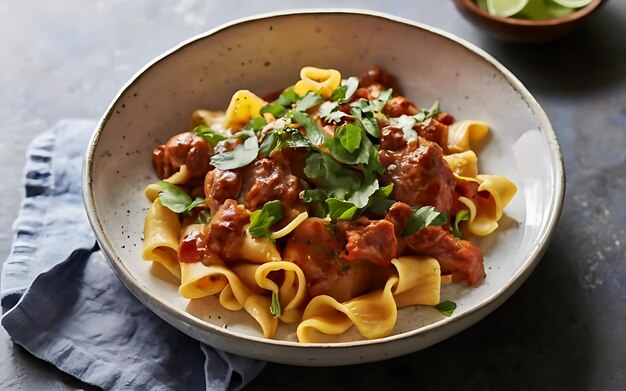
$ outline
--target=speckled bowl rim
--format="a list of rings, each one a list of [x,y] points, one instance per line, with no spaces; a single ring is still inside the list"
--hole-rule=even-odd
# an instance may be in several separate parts
[[[563,159],[555,133],[547,116],[536,100],[516,77],[493,57],[478,47],[452,34],[425,24],[381,12],[348,8],[327,8],[323,9],[303,9],[280,11],[255,15],[234,20],[197,35],[186,40],[155,58],[139,70],[120,90],[97,125],[91,138],[84,162],[82,177],[82,192],[88,218],[103,252],[117,275],[132,293],[155,313],[193,338],[195,330],[202,330],[230,340],[232,343],[242,339],[264,345],[273,345],[291,349],[295,352],[310,349],[355,349],[387,344],[430,332],[437,329],[448,328],[449,332],[443,332],[426,346],[437,343],[474,324],[494,310],[511,296],[527,278],[537,265],[557,227],[562,210],[565,190],[565,177]],[[201,40],[242,24],[293,15],[315,15],[317,14],[355,14],[386,19],[392,22],[408,25],[448,39],[454,42],[477,55],[503,75],[511,87],[530,105],[532,110],[546,126],[542,128],[542,133],[546,139],[549,149],[549,156],[554,165],[551,184],[555,188],[554,195],[550,202],[547,219],[538,236],[539,240],[510,280],[491,295],[465,312],[419,328],[411,331],[373,340],[332,343],[304,343],[266,339],[261,337],[245,335],[209,324],[182,310],[173,307],[157,297],[150,295],[142,284],[126,267],[108,239],[95,205],[93,190],[93,167],[95,150],[104,127],[112,113],[117,102],[147,70],[174,53]],[[310,365],[325,365],[314,362]]]

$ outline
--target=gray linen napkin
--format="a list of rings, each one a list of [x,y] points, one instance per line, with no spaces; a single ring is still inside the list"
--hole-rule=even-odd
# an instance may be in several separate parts
[[[265,366],[264,362],[245,358],[214,349],[198,342],[175,329],[155,315],[134,297],[118,279],[98,249],[82,203],[80,184],[82,161],[90,135],[96,124],[92,121],[64,121],[33,140],[28,150],[25,171],[26,195],[14,226],[15,236],[10,254],[3,267],[0,288],[0,297],[3,311],[2,324],[13,340],[34,355],[87,383],[107,389],[199,390],[241,389],[256,377]]]

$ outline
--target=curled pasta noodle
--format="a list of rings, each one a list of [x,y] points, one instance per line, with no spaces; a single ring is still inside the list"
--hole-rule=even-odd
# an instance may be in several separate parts
[[[463,121],[458,121],[452,124],[448,128],[448,140],[447,145],[448,151],[452,153],[463,152],[469,150],[471,143],[475,143],[483,139],[488,135],[489,127],[485,122],[472,120],[465,120]]]
[[[251,119],[260,115],[260,110],[267,102],[248,90],[238,90],[232,97],[224,119],[224,126],[233,130],[239,130]]]
[[[280,261],[281,257],[280,253],[273,242],[268,237],[252,237],[247,228],[245,230],[245,235],[239,251],[242,258],[248,261],[256,263],[260,263]]]
[[[466,151],[442,156],[454,174],[465,177],[476,177],[478,174],[477,157],[474,151],[470,150]]]
[[[342,303],[327,295],[317,296],[310,301],[303,314],[303,320],[298,327],[297,335],[300,342],[316,342],[318,338],[315,333],[332,334],[341,334],[354,325],[363,336],[368,339],[382,338],[390,334],[396,321],[397,315],[397,309],[411,305],[434,305],[439,303],[441,280],[439,263],[432,257],[403,256],[393,260],[392,263],[395,267],[397,272],[390,277],[383,288]]]
[[[440,299],[440,290],[442,281],[440,265],[437,260],[431,257],[421,256],[402,256],[391,261],[398,273],[398,282],[393,291],[396,305],[399,308],[414,305],[435,305],[439,303]]]
[[[259,266],[256,270],[255,278],[257,285],[270,291],[279,293],[279,300],[282,308],[280,320],[286,323],[294,323],[300,321],[302,314],[300,308],[307,298],[306,287],[306,280],[303,272],[297,265],[291,262],[282,261],[280,262],[270,262]],[[283,283],[279,286],[267,276],[272,272],[278,271],[283,271]]]
[[[323,97],[327,99],[331,96],[332,92],[341,84],[341,75],[338,70],[330,69],[324,69],[313,67],[305,67],[301,69],[300,74],[301,80],[296,83],[294,87],[294,92],[301,96],[305,95],[308,92],[313,92],[318,93]]]
[[[200,262],[190,263],[180,263],[181,275],[181,283],[179,287],[179,293],[184,297],[190,299],[195,299],[216,294],[222,291],[228,282],[228,280],[222,271],[224,265],[217,260],[215,263],[208,266]]]
[[[181,226],[176,213],[165,207],[161,203],[158,197],[156,197],[147,213],[144,225],[144,238],[142,256],[144,260],[156,262],[162,265],[175,276],[180,279],[181,275],[178,259],[179,237],[181,230]]]
[[[487,197],[480,196],[476,197],[476,204],[466,197],[459,197],[459,201],[467,207],[470,213],[470,217],[467,223],[468,230],[473,234],[479,236],[485,236],[490,234],[498,228],[498,222],[502,217],[504,207],[508,204],[517,190],[515,184],[503,176],[497,175],[479,175],[475,178],[457,177],[463,180],[467,180],[474,181],[479,183],[478,192],[485,192],[490,195]]]
[[[274,239],[277,239],[285,236],[292,232],[301,223],[308,218],[308,212],[302,212],[288,224],[285,227],[271,234]]]

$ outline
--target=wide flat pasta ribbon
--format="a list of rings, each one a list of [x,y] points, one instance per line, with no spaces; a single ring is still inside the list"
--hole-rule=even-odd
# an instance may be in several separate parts
[[[267,290],[278,293],[281,309],[281,313],[280,320],[286,323],[295,323],[300,321],[302,316],[302,312],[300,308],[307,298],[306,279],[302,270],[295,263],[284,261],[279,262],[269,262],[261,265],[256,269],[255,276],[255,280],[258,286]],[[283,271],[283,278],[280,286],[269,278],[270,273]]]
[[[339,303],[332,297],[325,295],[315,297],[307,306],[303,315],[303,320],[298,327],[297,335],[300,342],[309,343],[319,341],[319,333],[331,335],[337,335],[347,331],[353,324],[365,338],[370,339],[382,338],[390,334],[396,322],[397,316],[397,309],[411,305],[437,305],[440,300],[441,273],[439,264],[433,257],[407,256],[391,260],[398,273],[391,275],[383,288],[355,298],[343,303]]]
[[[464,177],[476,177],[478,174],[477,157],[474,151],[470,150],[465,151],[442,156],[454,174]]]
[[[479,236],[487,236],[497,229],[499,220],[501,219],[505,207],[513,197],[517,191],[515,184],[505,177],[498,175],[479,175],[475,178],[457,177],[457,179],[469,181],[473,181],[479,183],[478,190],[479,194],[476,198],[476,203],[465,197],[459,197],[459,201],[467,207],[470,213],[470,219],[466,222],[469,233]],[[482,195],[488,194],[487,198]]]
[[[170,272],[179,279],[181,278],[180,268],[178,259],[179,237],[181,230],[181,226],[177,214],[161,204],[160,199],[156,197],[147,213],[144,224],[144,236],[142,256],[144,260],[156,262],[162,265]]]
[[[487,123],[481,121],[469,120],[464,120],[462,121],[458,121],[448,126],[448,137],[447,148],[450,153],[455,153],[467,151],[471,148],[470,144],[475,143],[483,139],[488,135],[489,127]]]

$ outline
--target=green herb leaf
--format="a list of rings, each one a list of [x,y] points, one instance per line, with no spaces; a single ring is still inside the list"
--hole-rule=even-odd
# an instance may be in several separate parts
[[[288,109],[287,109],[283,106],[277,103],[273,102],[266,104],[263,108],[260,109],[260,114],[262,115],[267,113],[272,114],[275,118],[279,118],[283,116],[287,113]]]
[[[294,110],[297,111],[305,111],[312,107],[318,105],[323,102],[323,98],[318,94],[314,92],[310,91],[300,100],[297,103]]]
[[[259,152],[264,156],[269,157],[272,151],[274,151],[278,146],[281,140],[277,132],[275,131],[271,131],[265,135],[261,144],[259,148]]]
[[[273,103],[275,103],[284,107],[291,107],[292,104],[297,102],[300,98],[293,90],[293,87],[288,87],[290,88],[285,89],[280,95]]]
[[[359,81],[357,77],[350,77],[341,85],[335,89],[331,95],[330,99],[331,101],[344,102],[349,101],[358,87]]]
[[[330,218],[334,221],[339,220],[348,220],[352,219],[357,212],[359,208],[355,204],[351,202],[342,200],[335,198],[330,198],[326,200],[327,206],[328,204]]]
[[[255,135],[249,136],[242,144],[237,145],[233,151],[223,152],[219,154],[215,155],[211,158],[211,164],[221,170],[226,170],[244,167],[256,159],[259,151],[259,146],[257,137]],[[239,132],[240,137],[244,137],[243,132]]]
[[[271,233],[268,229],[283,217],[281,202],[278,200],[274,200],[266,203],[262,209],[252,212],[250,216],[250,223],[248,230],[253,237],[266,237],[271,238]]]
[[[262,130],[267,124],[267,122],[264,117],[260,116],[258,117],[253,118],[245,125],[244,129],[247,129],[252,130],[256,132]]]
[[[165,181],[160,181],[156,183],[164,189],[158,193],[161,204],[176,213],[185,213],[198,206],[206,204],[206,200],[199,197],[193,200],[191,198],[183,189],[175,185]]]
[[[366,208],[368,212],[379,215],[384,215],[388,210],[396,201],[388,198],[393,190],[393,183],[389,183],[391,184],[381,187],[379,187],[370,198],[368,204]]]
[[[369,201],[370,197],[377,191],[379,187],[378,180],[374,176],[370,175],[365,175],[363,180],[360,186],[347,200],[353,203],[358,207],[362,208],[366,207]]]
[[[259,149],[260,153],[268,157],[272,151],[287,148],[309,148],[314,146],[296,129],[287,126],[281,129],[276,129],[267,133],[264,138]]]
[[[270,308],[270,312],[274,318],[279,318],[282,314],[278,293],[276,291],[272,291],[271,303]]]
[[[419,230],[429,226],[441,226],[447,222],[447,214],[445,213],[436,211],[433,206],[424,206],[412,212],[407,223],[401,232],[401,236],[407,236]]]
[[[361,130],[358,126],[351,124],[347,124],[339,127],[335,132],[335,137],[339,138],[339,140],[342,146],[351,153],[355,151],[359,147],[361,143]]]
[[[326,101],[320,105],[318,113],[322,119],[323,119],[327,122],[337,123],[344,117],[349,115],[339,110],[339,104],[336,102]]]
[[[319,189],[310,189],[304,190],[303,197],[303,201],[306,203],[310,203],[316,201],[325,201],[328,197],[328,193],[323,189],[317,188]]]
[[[442,314],[447,317],[450,317],[453,313],[456,308],[457,308],[457,304],[454,302],[447,300],[446,300],[442,302],[433,307],[437,310]]]
[[[310,156],[307,158],[304,170],[305,175],[317,185],[327,191],[328,196],[344,200],[347,195],[351,194],[359,188],[362,181],[362,177],[360,173],[342,165],[330,156],[324,153],[316,152],[312,152]]]
[[[206,141],[214,148],[220,141],[222,141],[228,138],[226,136],[212,129],[206,125],[199,125],[192,130],[192,133],[201,137]]]
[[[315,146],[320,146],[324,144],[327,138],[319,127],[315,119],[306,113],[298,111],[293,113],[292,120],[305,128],[306,132],[305,137]]]
[[[428,109],[427,110],[423,110],[413,116],[418,123],[421,122],[425,121],[425,120],[441,113],[441,111],[439,105],[439,101],[435,101],[432,106]]]
[[[454,236],[457,238],[461,239],[462,237],[462,233],[459,228],[459,223],[462,221],[466,221],[470,219],[470,214],[469,210],[463,209],[464,210],[459,210],[455,216],[454,222],[452,226],[452,231]]]

